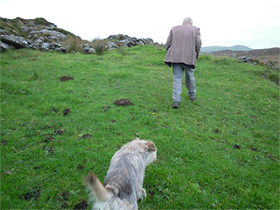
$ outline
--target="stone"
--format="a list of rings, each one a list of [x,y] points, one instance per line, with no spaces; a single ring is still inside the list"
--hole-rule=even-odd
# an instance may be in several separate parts
[[[61,47],[61,51],[64,53],[68,52],[67,51],[67,48],[65,47]]]
[[[58,43],[55,42],[53,43],[55,47],[59,48],[63,47]]]
[[[0,50],[1,52],[5,51],[9,49],[16,49],[14,47],[2,42],[1,40],[0,43]]]
[[[87,54],[91,54],[96,52],[94,48],[88,44],[84,44],[83,47],[83,53]]]
[[[60,47],[56,47],[54,50],[58,52],[62,52],[62,48]]]
[[[50,48],[50,44],[45,42],[39,45],[39,50],[46,51],[48,51]]]
[[[3,35],[9,35],[8,31],[5,29],[0,29],[0,34]]]
[[[30,30],[31,29],[27,26],[24,25],[20,26],[20,27],[24,33],[28,33]]]
[[[34,21],[30,21],[29,20],[28,25],[35,26],[35,25]]]
[[[42,18],[37,18],[33,20],[26,20],[18,17],[18,25],[15,25],[15,28],[9,28],[9,26],[0,29],[1,39],[0,46],[0,50],[3,51],[10,49],[31,48],[37,50],[44,50],[42,51],[54,50],[60,52],[66,53],[71,46],[65,45],[63,47],[64,41],[68,39],[67,35],[61,32],[62,30],[56,30],[57,26],[49,22]],[[141,45],[153,44],[153,40],[148,38],[148,39],[141,38],[139,39],[135,37],[129,37],[128,35],[118,34],[116,35],[111,35],[106,39],[109,41],[104,47],[112,50],[122,46],[123,47],[131,47]],[[83,44],[82,49],[83,53],[91,54],[96,52],[94,48],[88,44]],[[8,22],[11,20],[4,18],[0,18],[3,22]],[[19,30],[25,34],[23,37],[19,35]]]
[[[17,49],[24,48],[29,48],[29,46],[28,41],[23,38],[23,37],[12,35],[1,35],[1,41],[9,45],[11,45]]]
[[[94,48],[90,47],[88,51],[89,54],[92,54],[96,52],[96,50]]]
[[[119,46],[115,43],[113,42],[108,42],[107,45],[108,46],[110,50],[115,49]]]
[[[64,34],[60,32],[53,30],[41,29],[43,30],[37,31],[31,31],[28,33],[33,34],[37,34],[41,35],[42,34],[47,34],[51,36],[55,36],[57,39],[61,39],[62,40],[67,39],[67,35]]]

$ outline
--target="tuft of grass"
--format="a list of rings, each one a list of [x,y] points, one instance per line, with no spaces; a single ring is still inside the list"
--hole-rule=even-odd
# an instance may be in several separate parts
[[[127,48],[123,47],[118,47],[117,50],[122,56],[123,54],[123,56],[127,54]]]
[[[84,42],[83,40],[78,37],[76,37],[68,35],[68,38],[64,41],[64,45],[68,45],[69,46],[68,51],[70,53],[75,53],[79,52],[82,53],[82,46]]]
[[[142,202],[138,202],[140,209],[279,209],[279,107],[279,86],[267,79],[262,78],[262,73],[268,68],[241,63],[232,58],[219,58],[208,56],[199,57],[195,72],[197,91],[197,99],[193,103],[189,98],[186,88],[183,89],[181,105],[180,109],[172,109],[172,70],[164,64],[165,51],[152,46],[138,46],[127,49],[125,58],[116,50],[109,51],[102,56],[80,54],[62,54],[55,52],[44,52],[25,49],[7,51],[1,54],[1,111],[0,115],[1,129],[1,193],[1,209],[72,209],[80,207],[91,209],[91,205],[87,203],[87,193],[82,183],[83,177],[93,171],[103,181],[108,169],[111,158],[120,146],[137,137],[154,141],[158,151],[158,160],[146,168],[144,184],[148,197]],[[117,106],[113,103],[119,99],[128,99],[135,105],[127,106]],[[62,82],[59,79],[65,75],[75,79]]]
[[[99,39],[94,39],[93,41],[92,39],[91,45],[95,47],[94,48],[96,52],[97,55],[103,55],[107,50],[108,52],[107,42],[109,41],[105,40]]]
[[[100,43],[99,44],[95,44],[94,47],[95,50],[97,55],[103,55],[108,49],[109,48],[105,45]]]
[[[36,18],[34,19],[34,23],[38,25],[42,25],[46,26],[55,25],[53,23],[49,22],[45,19],[41,17],[40,18]]]

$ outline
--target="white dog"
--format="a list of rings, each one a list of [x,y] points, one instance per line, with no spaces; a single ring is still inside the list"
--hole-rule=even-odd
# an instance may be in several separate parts
[[[86,182],[90,189],[95,200],[93,207],[93,209],[104,210],[123,210],[138,209],[137,200],[145,196],[146,198],[146,191],[142,188],[143,184],[145,169],[149,164],[156,160],[156,155],[157,151],[154,143],[146,140],[136,139],[126,144],[118,150],[112,158],[110,164],[110,166],[104,181],[104,187],[95,174],[91,174],[86,177]]]

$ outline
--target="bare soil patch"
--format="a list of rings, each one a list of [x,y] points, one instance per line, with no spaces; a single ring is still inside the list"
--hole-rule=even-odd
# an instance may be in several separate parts
[[[74,80],[74,78],[69,76],[62,76],[64,77],[60,77],[60,81],[63,82],[69,80]]]
[[[125,106],[134,105],[130,100],[126,99],[119,99],[115,101],[114,104],[118,106]]]

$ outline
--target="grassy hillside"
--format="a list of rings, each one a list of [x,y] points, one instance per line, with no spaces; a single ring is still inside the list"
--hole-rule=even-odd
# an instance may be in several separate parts
[[[59,209],[63,208],[76,209],[83,207],[90,208],[87,204],[87,193],[82,183],[83,177],[93,171],[103,181],[109,166],[110,159],[120,146],[136,137],[153,140],[158,150],[158,158],[156,162],[147,167],[144,186],[147,192],[147,198],[138,204],[140,209],[208,209],[212,208],[229,209],[279,209],[279,86],[261,76],[268,69],[264,67],[245,64],[231,58],[203,56],[199,58],[195,73],[197,89],[197,100],[193,102],[188,97],[186,87],[183,91],[180,109],[172,109],[172,70],[163,63],[166,50],[148,46],[138,46],[121,50],[108,51],[104,55],[62,54],[51,52],[43,52],[24,49],[1,53],[1,205],[1,209]],[[114,104],[117,99],[129,99],[134,105],[121,107]],[[69,76],[75,79],[62,82],[59,79],[64,76]]]

